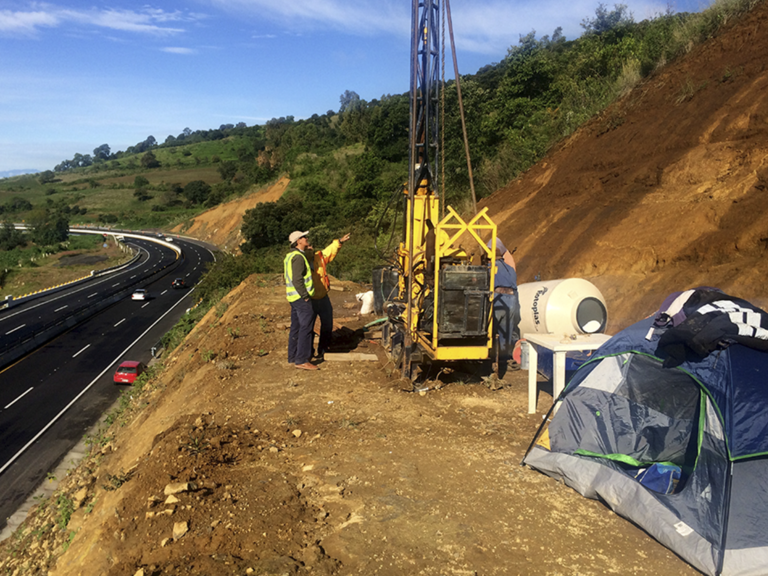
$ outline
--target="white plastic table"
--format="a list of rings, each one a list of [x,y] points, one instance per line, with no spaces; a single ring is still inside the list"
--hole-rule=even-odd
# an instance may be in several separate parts
[[[528,344],[528,359],[529,363],[528,382],[529,395],[528,414],[536,413],[538,353],[532,343],[553,351],[553,402],[558,398],[565,385],[565,367],[566,353],[570,351],[594,351],[612,337],[605,334],[583,334],[572,336],[567,336],[551,334],[527,333],[522,336]]]

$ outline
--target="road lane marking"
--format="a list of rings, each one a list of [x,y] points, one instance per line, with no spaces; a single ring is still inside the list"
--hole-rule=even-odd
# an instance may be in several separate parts
[[[132,279],[136,277],[138,275],[134,275],[129,278],[130,279]]]
[[[8,335],[26,326],[26,324],[23,324],[7,332],[6,331],[6,335]]]
[[[90,344],[87,345],[71,357],[74,358],[76,357],[83,352],[92,345]]]
[[[89,299],[97,295],[98,295],[98,293],[94,293],[90,295],[87,298]]]
[[[114,367],[115,363],[124,355],[151,330],[179,305],[192,295],[194,288],[183,296],[150,326],[119,355],[115,359],[110,365],[106,368],[95,378],[76,396],[33,437],[4,464],[0,468],[0,475],[7,469],[49,429],[91,388],[94,386],[101,377]]]
[[[14,400],[4,407],[4,409],[7,409],[14,404],[31,391],[33,390],[33,387],[30,387],[30,388],[19,396]]]
[[[165,291],[161,292],[161,295],[163,295],[167,292],[169,291],[167,290],[163,290]]]
[[[55,310],[54,311],[54,312],[58,312],[68,307],[68,305],[65,305]]]
[[[120,285],[122,283],[115,283],[117,284],[113,284],[112,287],[116,287]]]
[[[116,327],[118,326],[125,321],[125,318],[122,319],[117,323],[113,326]]]
[[[141,308],[142,308],[142,309],[150,304],[150,302],[145,303]]]

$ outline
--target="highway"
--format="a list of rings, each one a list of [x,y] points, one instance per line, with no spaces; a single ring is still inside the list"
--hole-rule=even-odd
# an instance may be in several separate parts
[[[151,361],[151,349],[193,303],[193,286],[205,271],[205,264],[213,260],[213,255],[204,247],[179,239],[173,240],[183,253],[178,257],[175,251],[147,240],[130,238],[129,242],[142,253],[139,261],[127,269],[0,312],[0,348],[10,339],[20,342],[64,314],[102,300],[119,299],[91,317],[72,326],[49,342],[0,371],[0,527],[46,476],[117,398],[123,387],[112,383],[112,376],[118,364],[124,360]],[[145,301],[132,301],[129,294],[138,287],[149,290],[150,298]],[[173,278],[184,278],[187,288],[172,289]]]

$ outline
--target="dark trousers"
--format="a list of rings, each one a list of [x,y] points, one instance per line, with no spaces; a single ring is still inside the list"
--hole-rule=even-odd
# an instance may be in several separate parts
[[[327,294],[322,299],[312,299],[311,301],[315,315],[320,317],[320,332],[318,346],[318,355],[322,355],[329,351],[333,329],[333,307]]]
[[[307,362],[311,359],[312,353],[313,332],[315,319],[315,315],[311,302],[301,299],[291,303],[291,322],[288,347],[288,361],[297,364],[302,364]]]
[[[512,357],[515,343],[520,339],[519,328],[520,318],[521,314],[519,300],[517,293],[513,295],[496,293],[493,298],[493,306],[494,330],[498,336],[499,354],[500,359],[506,360]]]

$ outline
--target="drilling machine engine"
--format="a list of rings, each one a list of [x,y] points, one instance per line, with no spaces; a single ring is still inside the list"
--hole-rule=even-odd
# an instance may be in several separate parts
[[[486,245],[490,239],[494,248],[497,229],[484,208],[467,222],[449,205],[446,215],[441,215],[437,184],[439,149],[438,97],[441,85],[439,75],[440,50],[437,18],[443,3],[449,9],[448,0],[413,0],[411,57],[409,175],[404,197],[404,236],[396,252],[396,266],[384,272],[385,280],[379,283],[387,319],[383,327],[382,340],[392,360],[405,377],[415,378],[421,362],[476,360],[486,360],[492,347],[492,298],[496,269],[493,249]]]

